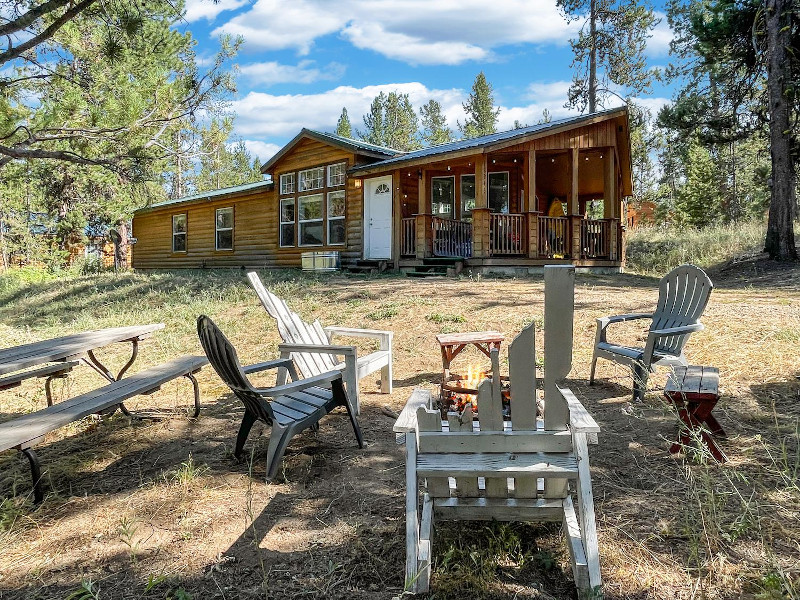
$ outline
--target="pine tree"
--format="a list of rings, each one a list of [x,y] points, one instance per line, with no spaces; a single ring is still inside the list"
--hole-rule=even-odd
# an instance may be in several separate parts
[[[359,132],[359,136],[362,140],[375,144],[403,151],[409,151],[419,148],[419,143],[417,139],[418,131],[418,123],[416,113],[410,101],[408,94],[400,94],[391,91],[388,95],[381,92],[372,102],[369,113],[363,117],[366,128],[365,132]]]
[[[469,139],[495,133],[500,109],[495,109],[492,86],[488,83],[483,72],[480,72],[476,78],[467,101],[462,105],[467,117],[464,124],[457,123],[464,138]]]
[[[719,216],[719,208],[721,204],[718,181],[719,174],[712,157],[708,150],[695,138],[690,141],[686,161],[686,180],[679,190],[676,199],[676,207],[679,212],[679,217],[689,225],[697,227],[701,227],[714,223]]]
[[[623,88],[627,95],[639,95],[648,92],[655,74],[647,66],[644,52],[649,34],[657,23],[649,0],[556,0],[568,20],[586,19],[577,38],[570,41],[574,57],[572,64],[575,71],[566,106],[584,112],[595,113],[611,92],[612,85]]]
[[[346,107],[343,107],[342,112],[337,122],[336,128],[335,132],[338,136],[346,138],[352,138],[352,129],[348,114]]]
[[[420,108],[420,113],[422,120],[422,130],[420,136],[424,146],[434,146],[444,144],[453,141],[453,132],[447,124],[447,118],[443,113],[440,103],[432,99]]]

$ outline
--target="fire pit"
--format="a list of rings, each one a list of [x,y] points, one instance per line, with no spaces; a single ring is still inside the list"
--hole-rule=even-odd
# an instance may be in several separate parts
[[[451,373],[446,381],[442,381],[439,402],[439,406],[443,419],[447,419],[447,413],[455,411],[461,413],[468,403],[472,404],[473,415],[477,418],[478,409],[477,402],[478,386],[483,379],[491,380],[493,376],[488,368],[483,369],[469,365],[466,376]],[[500,375],[503,412],[504,419],[510,418],[510,398],[511,394],[509,377]]]

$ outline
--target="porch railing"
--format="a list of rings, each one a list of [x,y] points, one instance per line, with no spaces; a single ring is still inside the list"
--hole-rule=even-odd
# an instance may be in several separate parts
[[[609,222],[605,220],[595,220],[583,219],[580,224],[581,246],[581,258],[597,258],[604,259],[610,257],[610,249]]]
[[[469,258],[472,254],[472,224],[469,222],[437,217],[432,217],[432,232],[433,236],[432,250],[434,256]]]
[[[490,251],[492,255],[522,255],[526,254],[526,246],[525,241],[527,234],[527,228],[524,214],[500,214],[494,213],[490,215]]]
[[[400,250],[401,256],[415,256],[416,252],[416,220],[415,216],[410,218],[403,218],[401,225],[401,246]]]
[[[565,258],[569,253],[569,239],[568,235],[569,227],[569,219],[566,217],[550,217],[540,216],[538,219],[538,238],[539,244],[538,253],[541,258]]]

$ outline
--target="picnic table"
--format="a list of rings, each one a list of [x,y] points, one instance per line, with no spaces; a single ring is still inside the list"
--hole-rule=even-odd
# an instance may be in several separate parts
[[[80,360],[91,367],[110,382],[118,381],[134,363],[138,355],[138,343],[156,331],[164,328],[163,322],[145,325],[111,328],[89,331],[8,348],[0,350],[0,377],[0,390],[18,386],[23,380],[34,377],[47,377],[46,390],[48,405],[52,405],[50,382],[53,378],[62,377]],[[131,343],[131,357],[115,376],[97,357],[95,351],[110,344],[126,342]],[[49,363],[55,363],[42,368],[28,371],[23,370]],[[127,414],[127,410],[122,405],[121,409]]]

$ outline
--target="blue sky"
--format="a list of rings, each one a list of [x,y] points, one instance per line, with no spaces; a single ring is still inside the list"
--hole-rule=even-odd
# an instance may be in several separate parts
[[[238,58],[238,92],[228,108],[236,115],[235,136],[244,140],[250,151],[264,162],[304,127],[332,132],[343,107],[347,107],[354,128],[363,128],[362,117],[379,91],[408,93],[417,108],[432,98],[441,102],[453,130],[464,117],[462,106],[478,71],[484,71],[494,89],[496,102],[500,107],[498,130],[511,129],[515,120],[532,124],[538,121],[546,107],[555,118],[571,114],[563,106],[572,73],[569,41],[581,23],[567,23],[551,0],[299,0],[187,0],[186,28],[197,39],[200,62],[210,61],[218,45],[217,37],[224,32],[243,36],[244,44]],[[647,53],[651,67],[666,65],[671,34],[664,17],[650,40]],[[671,89],[657,83],[651,95],[638,100],[655,112],[671,96]],[[611,98],[607,106],[619,105],[619,100]],[[657,11],[663,11],[663,2],[657,2]]]

